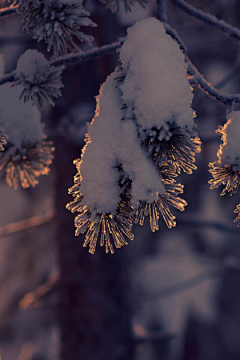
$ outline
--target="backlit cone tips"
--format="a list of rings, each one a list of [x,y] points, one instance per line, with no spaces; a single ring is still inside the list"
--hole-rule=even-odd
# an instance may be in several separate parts
[[[22,1],[19,1],[20,5],[19,10],[23,17],[24,28],[28,33],[33,31],[33,38],[39,42],[43,39],[47,44],[47,50],[49,51],[53,50],[54,56],[65,55],[69,52],[71,53],[80,51],[79,46],[75,41],[76,38],[78,41],[90,43],[93,41],[93,37],[82,32],[81,28],[87,26],[96,27],[97,25],[91,20],[89,18],[90,13],[83,8],[81,1],[73,0],[72,1],[66,0],[45,0],[39,1],[26,0]]]
[[[234,220],[235,224],[236,222],[238,227],[240,226],[240,205],[239,203],[236,207],[236,209],[234,211],[235,214],[236,212],[237,216]]]
[[[115,253],[113,245],[118,248],[128,244],[127,240],[133,240],[133,235],[131,232],[133,218],[131,214],[132,210],[130,203],[129,188],[122,191],[120,195],[120,201],[114,214],[104,214],[98,213],[92,214],[90,209],[85,205],[82,204],[83,197],[80,191],[81,179],[80,172],[74,177],[75,185],[69,189],[69,193],[72,194],[75,199],[71,203],[67,204],[67,209],[73,212],[77,212],[80,213],[76,216],[74,221],[76,229],[75,235],[77,236],[81,233],[86,233],[83,245],[85,247],[89,246],[89,253],[94,254],[98,241],[101,247],[105,247],[106,254],[110,251],[111,254]]]
[[[178,127],[175,121],[169,121],[159,128],[154,127],[149,132],[145,131],[146,135],[145,139],[143,142],[149,153],[149,155],[157,166],[157,167],[161,167],[164,165],[168,165],[173,172],[179,174],[182,170],[190,175],[197,168],[195,164],[195,154],[201,152],[201,141],[196,131],[190,131],[186,128]]]
[[[134,238],[131,230],[133,221],[142,225],[145,217],[149,216],[151,231],[159,230],[159,218],[163,218],[168,228],[176,226],[175,216],[171,213],[170,206],[183,212],[187,203],[179,195],[183,193],[183,186],[175,181],[181,170],[191,174],[195,168],[195,154],[200,151],[200,142],[193,119],[194,115],[191,105],[193,96],[186,75],[186,69],[183,54],[178,45],[166,32],[161,22],[154,18],[147,18],[129,27],[127,37],[120,51],[121,66],[117,67],[100,88],[94,119],[88,127],[85,146],[80,159],[76,160],[77,174],[74,179],[75,184],[69,191],[75,199],[66,206],[70,211],[79,213],[75,219],[76,235],[86,232],[84,246],[89,245],[89,253],[94,253],[97,243],[105,247],[106,252],[114,253],[113,245],[117,248],[127,244],[127,240]]]
[[[7,148],[4,152],[0,153],[0,176],[6,173],[6,181],[9,186],[17,189],[20,185],[24,188],[35,187],[38,183],[38,177],[41,175],[48,175],[53,158],[53,153],[54,149],[51,142],[47,142],[43,141],[43,142],[35,144],[23,146],[19,149],[12,147]]]
[[[23,86],[23,90],[19,98],[23,98],[24,102],[29,100],[35,105],[41,109],[47,104],[54,106],[54,100],[62,95],[60,90],[63,86],[61,79],[61,75],[64,67],[58,67],[50,66],[49,62],[44,56],[44,55],[36,50],[29,49],[23,54],[19,58],[16,70],[16,76],[17,80],[15,84]]]
[[[151,203],[143,202],[141,201],[138,208],[135,212],[135,223],[138,224],[143,225],[145,217],[149,216],[150,227],[152,232],[159,231],[159,219],[161,214],[168,228],[176,227],[176,217],[170,212],[169,205],[175,208],[180,211],[185,211],[185,206],[187,206],[187,202],[183,199],[179,197],[179,194],[182,194],[184,186],[180,184],[176,184],[175,181],[176,174],[174,174],[170,171],[168,167],[163,167],[161,170],[162,179],[165,186],[165,193],[162,195],[158,194],[158,199]]]
[[[218,152],[217,151],[218,161],[209,164],[210,170],[209,170],[213,177],[209,182],[211,186],[210,185],[210,189],[217,188],[223,184],[224,187],[220,195],[225,195],[228,191],[232,195],[237,192],[240,182],[240,145],[239,141],[240,135],[240,129],[239,125],[240,121],[240,111],[236,111],[229,114],[229,118],[225,125],[219,127],[219,129],[215,132],[220,135],[223,142],[220,146]],[[240,225],[240,204],[238,204],[234,212],[238,214],[234,221]]]
[[[53,148],[52,143],[45,140],[46,137],[43,132],[43,127],[41,123],[41,115],[37,108],[33,106],[29,101],[25,103],[19,99],[23,89],[20,85],[13,87],[9,84],[4,84],[0,86],[0,124],[8,136],[6,146],[4,146],[4,150],[0,152],[0,176],[6,175],[6,183],[16,189],[20,186],[26,188],[31,186],[35,186],[38,182],[38,177],[49,173],[51,164],[53,159]]]
[[[3,151],[6,144],[7,144],[7,140],[8,136],[5,133],[2,127],[0,125],[0,151]]]
[[[229,115],[229,119],[225,125],[221,126],[216,131],[217,134],[221,135],[221,140],[224,142],[221,144],[217,153],[218,161],[209,164],[210,170],[208,171],[212,174],[213,178],[209,181],[211,189],[217,188],[221,185],[225,186],[224,187],[221,193],[221,196],[226,194],[228,191],[231,195],[237,192],[239,186],[240,180],[240,150],[239,141],[240,131],[239,129],[240,113],[238,110],[237,112],[233,112]]]

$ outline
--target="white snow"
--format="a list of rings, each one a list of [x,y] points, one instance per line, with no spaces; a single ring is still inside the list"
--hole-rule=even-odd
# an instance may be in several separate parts
[[[118,185],[118,180],[121,174],[117,168],[118,164],[122,164],[123,169],[129,177],[133,180],[132,187],[132,202],[135,207],[139,200],[151,202],[156,199],[158,193],[165,193],[162,181],[153,164],[147,159],[147,155],[143,150],[137,137],[137,132],[136,125],[131,121],[122,121],[122,116],[120,90],[116,88],[116,81],[113,80],[117,76],[116,71],[109,76],[107,80],[102,86],[100,90],[100,94],[97,98],[97,107],[95,117],[88,130],[90,141],[85,149],[80,167],[82,179],[81,184],[81,192],[84,198],[82,202],[92,209],[98,210],[102,214],[109,213],[114,213],[120,200],[119,196],[121,191]]]
[[[20,57],[18,61],[16,70],[16,74],[22,74],[26,80],[30,83],[34,83],[36,78],[36,73],[39,73],[43,75],[47,68],[49,63],[48,61],[43,54],[34,49],[29,49],[23,53]]]
[[[170,136],[166,122],[170,120],[175,121],[179,126],[192,130],[193,124],[193,110],[191,109],[192,93],[186,77],[186,71],[183,54],[178,45],[165,31],[163,25],[156,18],[149,18],[137,23],[128,30],[127,38],[120,51],[120,58],[123,64],[123,73],[119,67],[107,79],[100,89],[95,116],[88,128],[87,144],[84,149],[79,169],[81,176],[81,184],[80,191],[83,196],[82,205],[102,214],[114,213],[120,200],[119,196],[122,190],[117,183],[121,175],[118,169],[118,165],[122,166],[125,176],[131,179],[131,200],[133,207],[137,208],[141,200],[150,203],[158,199],[159,194],[163,195],[165,191],[162,179],[147,152],[141,145],[141,139],[139,135],[141,128],[151,131],[151,127],[164,128],[160,135],[169,139]],[[122,74],[126,74],[125,78],[119,81]],[[126,103],[127,108],[123,109]]]
[[[186,126],[191,130],[193,126],[193,112],[191,105],[193,95],[186,77],[186,69],[183,54],[175,40],[166,34],[164,27],[161,22],[154,18],[147,18],[135,24],[128,29],[128,35],[126,40],[120,50],[120,58],[123,63],[123,68],[126,73],[126,77],[121,86],[123,101],[130,107],[134,107],[134,113],[138,123],[144,129],[159,128],[163,126],[166,121],[171,121],[175,120],[178,125],[182,127]]]
[[[13,144],[16,148],[20,149],[24,145],[29,144],[33,144],[37,142],[43,138],[42,126],[40,122],[41,116],[39,111],[28,102],[24,103],[23,101],[19,99],[21,93],[23,89],[21,86],[17,86],[13,87],[11,84],[7,83],[0,86],[0,124],[8,136],[7,141]]]

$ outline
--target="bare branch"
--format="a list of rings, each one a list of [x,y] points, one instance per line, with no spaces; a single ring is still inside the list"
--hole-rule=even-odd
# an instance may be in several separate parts
[[[208,280],[213,279],[219,278],[223,273],[222,269],[216,268],[218,269],[215,269],[207,270],[184,281],[182,281],[173,285],[161,288],[159,290],[153,291],[146,291],[142,294],[141,295],[144,301],[153,301],[158,300],[165,297],[173,296],[186,291],[195,287]]]
[[[234,226],[230,226],[213,221],[204,221],[196,219],[178,219],[178,224],[180,224],[197,227],[201,227],[213,229],[218,231],[228,233],[235,234],[239,236],[240,234],[240,229]]]
[[[51,210],[46,213],[42,215],[37,215],[30,218],[13,223],[8,224],[4,226],[0,227],[0,237],[2,237],[18,232],[30,229],[50,222],[54,219],[54,212],[55,211]]]
[[[42,285],[33,291],[28,293],[20,300],[19,304],[19,308],[25,310],[29,308],[38,302],[39,302],[44,299],[56,290],[58,285],[59,275],[59,271],[55,268],[52,273],[49,276],[45,284]]]
[[[217,17],[208,13],[198,9],[182,0],[171,0],[172,2],[185,12],[194,17],[221,31],[226,35],[235,39],[240,40],[240,30],[237,28],[227,23],[226,21],[218,19]]]
[[[14,14],[18,13],[17,12],[17,8],[19,7],[6,7],[8,8],[4,8],[0,9],[0,17],[2,17]]]
[[[166,4],[166,1],[164,0],[157,0],[157,11],[156,16],[160,21],[165,22],[167,21]]]
[[[49,63],[53,66],[59,66],[77,63],[81,63],[81,62],[93,59],[108,54],[115,53],[118,48],[120,48],[124,41],[124,38],[120,38],[119,41],[100,47],[96,47],[85,52],[81,52],[78,54],[68,55],[52,61],[52,62]]]

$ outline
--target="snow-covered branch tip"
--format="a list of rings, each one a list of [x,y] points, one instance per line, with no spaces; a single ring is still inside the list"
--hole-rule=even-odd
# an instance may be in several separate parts
[[[188,74],[190,75],[189,80],[190,85],[196,85],[208,95],[216,100],[221,102],[224,104],[236,103],[240,103],[240,94],[228,94],[221,91],[216,88],[204,78],[204,77],[192,63],[190,59],[187,57],[186,52],[187,52],[186,47],[181,39],[175,30],[168,24],[164,23],[165,28],[167,33],[178,43],[181,49],[185,54],[185,58],[188,65]],[[114,53],[121,47],[124,42],[125,38],[121,38],[120,40],[107,45],[103,45],[102,47],[96,47],[84,52],[82,52],[79,54],[73,54],[65,56],[59,58],[49,62],[49,67],[61,67],[65,65],[69,65],[80,64],[85,61],[92,60],[92,59]],[[16,72],[11,73],[7,74],[0,77],[0,85],[9,82],[14,82],[19,81]]]
[[[226,21],[218,19],[217,17],[213,15],[198,9],[184,1],[185,0],[170,0],[182,10],[192,16],[221,31],[226,35],[235,39],[240,40],[240,29],[230,25]]]
[[[195,168],[195,154],[199,152],[201,143],[195,129],[194,114],[191,105],[193,95],[187,79],[186,66],[183,54],[178,45],[166,32],[162,23],[155,18],[147,18],[128,29],[128,35],[120,51],[121,66],[116,68],[101,87],[94,119],[89,127],[82,158],[76,161],[77,169],[73,187],[69,190],[75,199],[66,207],[73,212],[78,212],[75,219],[76,235],[86,232],[84,246],[90,245],[89,253],[94,253],[99,238],[101,246],[105,246],[106,252],[114,253],[113,244],[117,248],[127,244],[127,239],[134,239],[131,230],[133,221],[142,225],[145,217],[149,216],[151,231],[159,231],[159,220],[161,215],[169,229],[176,225],[176,217],[171,213],[170,206],[182,211],[188,203],[179,196],[183,193],[183,185],[177,183],[176,178],[181,171],[191,174]]]

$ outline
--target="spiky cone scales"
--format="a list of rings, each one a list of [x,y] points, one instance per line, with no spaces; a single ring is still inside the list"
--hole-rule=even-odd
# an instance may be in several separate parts
[[[120,195],[120,201],[114,214],[102,214],[98,212],[92,212],[87,206],[82,204],[84,198],[80,191],[81,181],[81,177],[80,173],[77,173],[74,178],[75,184],[69,189],[69,193],[74,197],[73,201],[67,204],[66,208],[72,212],[76,212],[80,213],[75,218],[74,224],[76,228],[75,235],[77,236],[86,232],[85,239],[83,245],[85,247],[89,246],[89,252],[94,255],[98,241],[100,246],[105,248],[106,253],[110,252],[112,255],[114,252],[113,244],[116,248],[120,248],[128,243],[126,239],[133,240],[134,236],[131,231],[133,221],[132,214],[132,208],[130,204],[130,188],[126,186]],[[75,163],[75,164],[79,163],[79,159],[73,163]]]
[[[145,217],[149,216],[150,227],[152,232],[159,231],[159,219],[161,214],[168,228],[176,227],[176,217],[172,214],[170,210],[169,205],[181,211],[185,210],[184,206],[187,206],[187,202],[183,199],[179,197],[179,194],[182,194],[184,186],[180,184],[176,183],[175,177],[178,176],[174,173],[172,173],[169,167],[165,166],[159,169],[160,175],[165,186],[165,193],[162,195],[158,193],[158,199],[152,203],[148,203],[141,201],[139,203],[139,207],[135,210],[135,214],[134,219],[136,224],[143,225]]]
[[[181,170],[191,175],[193,171],[197,169],[195,162],[195,154],[201,152],[201,142],[197,132],[193,130],[183,129],[177,125],[175,121],[168,121],[165,128],[152,128],[150,132],[145,131],[145,138],[142,142],[147,149],[149,155],[158,168],[160,168],[164,165],[168,164],[172,172],[180,174]]]
[[[34,144],[23,146],[20,150],[10,146],[0,153],[0,176],[6,174],[6,181],[9,186],[17,189],[20,185],[24,188],[35,187],[38,183],[38,177],[41,175],[48,175],[53,158],[54,147],[52,146],[52,142],[42,141]]]
[[[5,133],[2,127],[0,125],[0,151],[4,151],[4,148],[7,143],[7,139],[8,137]]]

